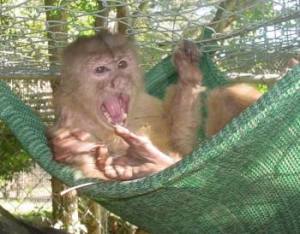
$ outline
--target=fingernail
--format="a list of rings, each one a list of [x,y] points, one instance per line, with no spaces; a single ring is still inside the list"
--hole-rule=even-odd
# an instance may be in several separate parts
[[[127,130],[126,128],[121,126],[122,125],[116,125],[114,126],[116,131],[120,133],[124,133],[128,132],[128,128]]]

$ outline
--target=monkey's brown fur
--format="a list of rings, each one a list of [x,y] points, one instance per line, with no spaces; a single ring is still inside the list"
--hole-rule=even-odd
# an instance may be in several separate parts
[[[190,42],[184,41],[174,53],[173,59],[179,75],[179,82],[168,89],[164,102],[149,95],[144,91],[143,75],[139,67],[135,47],[122,35],[105,33],[96,36],[78,39],[66,48],[64,55],[62,73],[60,83],[54,94],[56,111],[58,117],[56,125],[51,129],[51,142],[54,152],[54,157],[57,161],[69,164],[82,171],[85,176],[106,179],[118,179],[123,180],[136,178],[159,171],[174,163],[192,151],[197,143],[196,131],[200,124],[200,94],[204,89],[201,84],[202,74],[197,65],[199,58],[196,46]],[[260,97],[260,93],[250,86],[245,84],[240,84],[212,90],[208,98],[208,120],[206,128],[207,135],[211,136],[219,131],[228,122]],[[114,129],[113,124],[124,124],[129,131]],[[123,117],[126,113],[128,118]]]
[[[232,119],[237,116],[249,106],[257,100],[262,95],[255,88],[247,84],[236,84],[234,85],[228,86],[212,90],[209,95],[207,103],[208,109],[208,113],[206,127],[206,133],[209,137],[215,134],[220,130]]]

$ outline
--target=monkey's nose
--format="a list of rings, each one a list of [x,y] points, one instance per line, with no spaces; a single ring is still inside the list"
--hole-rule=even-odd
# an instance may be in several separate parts
[[[111,85],[112,88],[125,89],[127,88],[128,84],[128,80],[126,78],[122,77],[119,76],[112,80]]]

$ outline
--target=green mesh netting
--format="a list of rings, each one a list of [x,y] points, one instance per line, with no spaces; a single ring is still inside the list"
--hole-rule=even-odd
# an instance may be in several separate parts
[[[126,182],[101,182],[85,188],[81,192],[91,197],[121,217],[153,233],[298,233],[300,229],[300,143],[300,66],[291,71],[254,105],[249,108],[220,132],[217,136],[198,147],[191,155],[172,167],[155,175],[134,181]],[[45,127],[32,111],[21,102],[2,81],[0,87],[0,117],[9,127],[21,142],[23,146],[44,169],[70,186],[77,185],[91,180],[75,180],[73,176],[74,170],[58,164],[51,160],[51,153],[44,134]],[[169,60],[165,59],[147,74],[147,88],[151,93],[161,97],[164,89],[176,76]],[[212,87],[225,83],[224,77],[205,55],[201,64],[205,75],[205,84]]]

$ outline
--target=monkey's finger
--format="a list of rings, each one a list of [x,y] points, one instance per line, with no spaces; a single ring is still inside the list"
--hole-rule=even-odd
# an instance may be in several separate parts
[[[173,158],[159,150],[157,147],[150,142],[150,143],[145,144],[137,146],[138,147],[132,147],[132,149],[134,153],[134,155],[138,156],[141,158],[145,159],[150,163],[152,163],[158,167],[162,167],[165,168],[175,163],[176,162]]]
[[[105,166],[104,171],[103,169],[105,176],[106,176],[112,179],[114,179],[118,177],[118,174],[114,167],[111,165],[107,166]]]
[[[112,165],[104,168],[104,171],[105,175],[111,179],[118,180],[130,180],[136,178],[134,174],[133,173],[133,167],[129,166],[113,165]]]
[[[146,174],[144,173],[134,173],[134,168],[136,168],[132,166],[128,166],[124,165],[126,166],[115,166],[115,169],[118,175],[118,177],[114,179],[125,180],[130,180],[135,179],[141,177],[142,177]]]
[[[123,178],[125,171],[125,167],[120,165],[115,165],[114,167],[117,174],[119,178]]]
[[[80,153],[92,151],[95,147],[99,147],[99,144],[95,144],[94,142],[81,142],[77,140],[77,139],[73,137],[71,137],[58,141],[53,141],[53,147],[54,151],[65,151],[67,150],[75,154]]]
[[[106,164],[107,159],[108,161],[108,149],[105,147],[97,147],[96,150],[96,164],[97,168],[103,171],[104,171],[105,166]]]
[[[55,146],[53,147],[64,149],[76,148],[77,147],[79,143],[77,139],[73,137],[67,137],[69,138],[61,139],[57,139],[57,138],[52,141],[53,145]]]
[[[59,162],[63,162],[67,161],[68,158],[72,156],[71,155],[70,152],[60,152],[62,153],[57,153],[53,154],[53,158],[54,160]]]
[[[119,166],[115,166],[115,171],[117,172],[118,176],[119,177],[115,177],[115,179],[124,180],[131,180],[147,176],[157,172],[161,170],[162,169],[151,163],[144,163],[144,164],[137,166],[125,166],[121,167]]]
[[[70,135],[64,137],[63,138],[59,137],[57,137],[53,138],[50,142],[53,144],[51,145],[57,146],[58,146],[58,147],[67,142],[73,141],[77,142],[79,141],[72,136]]]
[[[75,130],[71,131],[71,135],[77,138],[78,140],[83,141],[84,141],[91,137],[91,134],[87,132],[80,129],[73,129]]]
[[[119,125],[115,125],[115,133],[119,136],[123,138],[129,145],[141,145],[149,143],[149,142],[145,137],[141,136],[139,136],[131,132],[126,128]]]
[[[95,156],[102,157],[106,156],[108,155],[108,151],[107,147],[106,147],[103,145],[97,145],[94,150],[95,150],[97,155]]]
[[[97,147],[101,146],[92,142],[83,142],[85,143],[81,143],[76,146],[75,147],[76,152],[89,152],[94,151]]]
[[[69,129],[65,128],[62,128],[53,133],[50,133],[50,135],[53,139],[54,140],[61,140],[65,138],[70,136],[71,134]]]
[[[120,125],[114,125],[115,132],[120,135],[129,135],[131,133],[127,128],[123,127]]]
[[[137,177],[141,177],[151,174],[155,172],[160,171],[160,167],[156,167],[155,164],[151,163],[145,163],[139,166],[133,166],[132,169],[133,176],[137,178]]]
[[[118,180],[124,180],[122,179],[124,172],[126,175],[125,170],[125,165],[119,164],[117,161],[119,160],[115,160],[115,157],[108,157],[105,163],[105,165],[103,169],[104,174],[111,179]]]
[[[113,163],[115,162],[111,161],[104,168],[104,172],[106,176],[112,179],[119,180],[130,180],[143,177],[152,174],[161,170],[164,169],[152,163],[145,163],[138,166],[134,166],[124,165],[115,164]]]
[[[122,176],[122,179],[125,180],[129,180],[134,178],[133,167],[129,166],[125,166],[124,168],[124,172]]]

